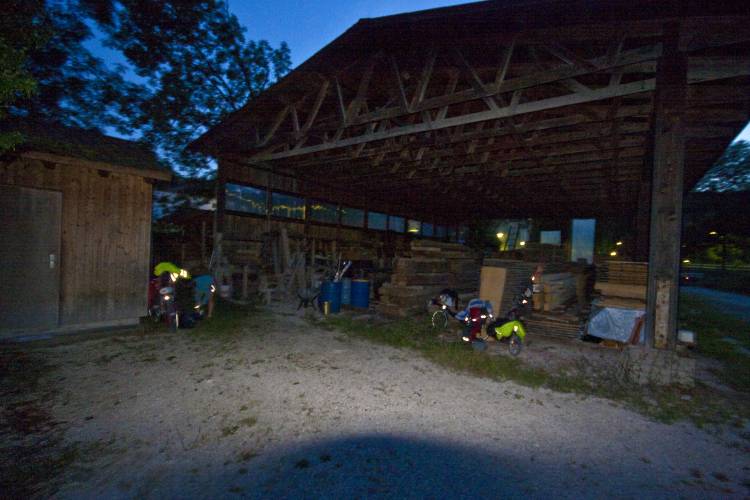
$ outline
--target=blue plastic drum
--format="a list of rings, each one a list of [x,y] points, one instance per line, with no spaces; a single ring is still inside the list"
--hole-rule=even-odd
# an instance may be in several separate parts
[[[356,279],[351,281],[351,306],[359,308],[369,308],[370,284],[369,280]]]
[[[351,290],[352,282],[351,278],[343,278],[341,282],[341,305],[350,305],[351,299]]]
[[[321,292],[319,297],[319,301],[321,304],[326,301],[330,302],[330,313],[334,314],[340,312],[341,306],[341,282],[327,281],[322,283]]]

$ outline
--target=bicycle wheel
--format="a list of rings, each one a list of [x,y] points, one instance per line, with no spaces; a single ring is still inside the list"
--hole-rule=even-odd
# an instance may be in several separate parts
[[[433,328],[441,330],[447,328],[448,319],[447,314],[442,310],[438,310],[433,313],[431,320]]]
[[[522,350],[523,345],[522,341],[515,332],[509,339],[509,351],[512,356],[518,356]]]

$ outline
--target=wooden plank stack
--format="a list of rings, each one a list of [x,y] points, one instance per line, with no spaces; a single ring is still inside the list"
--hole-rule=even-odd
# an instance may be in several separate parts
[[[411,243],[411,257],[402,257],[394,260],[394,271],[389,282],[383,284],[379,291],[381,299],[378,309],[385,314],[404,316],[415,310],[424,308],[427,302],[445,288],[455,289],[462,300],[478,296],[480,263],[478,254],[461,244],[436,242],[428,240],[416,240]]]
[[[542,309],[546,312],[561,311],[567,306],[577,301],[576,297],[577,279],[572,273],[566,272],[564,273],[549,273],[541,275],[542,295]]]
[[[599,297],[595,299],[594,304],[601,307],[614,307],[638,309],[645,308],[647,288],[647,271],[648,263],[642,262],[607,261],[597,265],[597,280],[594,286],[595,291],[599,293]]]
[[[597,282],[610,283],[628,285],[636,285],[647,286],[648,262],[642,262],[610,261],[605,261],[597,265]]]
[[[566,313],[561,314],[559,313],[551,314],[549,313],[535,312],[529,317],[524,318],[524,324],[530,337],[539,336],[563,339],[573,339],[578,338],[582,325],[581,319],[577,315]]]
[[[527,313],[524,322],[530,335],[567,339],[578,338],[582,322],[578,315],[566,312],[563,306],[576,300],[577,276],[565,271],[570,267],[569,263],[557,262],[559,263],[545,263],[542,287],[546,284],[550,297],[550,304],[545,311],[544,300],[541,307],[543,311]],[[531,277],[537,267],[537,263],[517,260],[492,258],[484,260],[484,266],[502,267],[506,269],[506,277],[500,311],[498,315],[504,314],[511,309],[516,295],[524,291],[526,287],[531,285]],[[534,294],[535,298],[542,294]]]

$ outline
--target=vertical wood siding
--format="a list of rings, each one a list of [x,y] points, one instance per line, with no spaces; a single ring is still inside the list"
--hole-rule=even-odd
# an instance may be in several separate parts
[[[59,165],[52,166],[35,160],[17,160],[9,163],[0,162],[0,183],[58,191],[62,192],[61,291],[60,326],[66,326],[109,321],[134,319],[145,315],[149,270],[152,185],[139,176],[114,173],[103,175],[93,169]]]

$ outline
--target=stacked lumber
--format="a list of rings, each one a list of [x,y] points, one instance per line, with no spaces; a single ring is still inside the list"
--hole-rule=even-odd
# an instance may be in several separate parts
[[[605,261],[597,265],[597,282],[630,285],[635,285],[646,286],[647,282],[648,266],[648,262]]]
[[[379,290],[380,300],[378,308],[382,313],[390,315],[406,315],[417,309],[422,309],[429,300],[437,295],[443,288],[451,288],[457,291],[462,302],[477,295],[479,284],[479,259],[477,254],[463,245],[452,243],[444,243],[425,240],[416,240],[411,243],[410,257],[402,257],[394,259],[394,271],[389,282],[384,283]]]
[[[504,314],[512,308],[514,298],[531,285],[531,277],[539,264],[532,262],[508,259],[485,258],[483,264],[486,267],[495,267],[504,268],[506,272],[505,280],[500,307],[498,314]],[[545,270],[551,273],[559,273],[566,270],[568,263],[545,263]]]
[[[593,288],[600,295],[594,300],[594,305],[601,307],[617,307],[631,309],[641,309],[645,308],[647,288],[647,263],[640,262],[608,261],[598,265],[597,270],[597,280]]]
[[[524,324],[530,337],[538,336],[562,339],[575,339],[579,337],[582,326],[582,321],[577,315],[566,313],[561,314],[557,313],[553,314],[547,313],[534,312],[531,317],[524,318]]]
[[[577,279],[572,273],[567,272],[563,273],[549,273],[541,275],[540,283],[542,286],[542,308],[545,312],[562,311],[569,305],[577,301]]]

